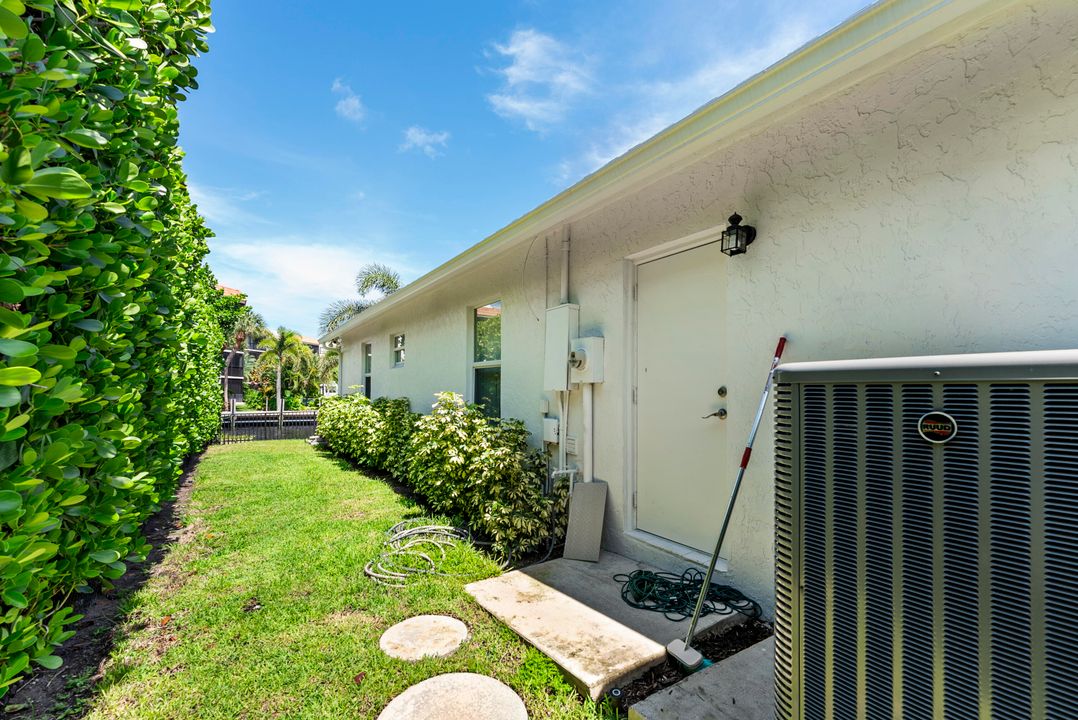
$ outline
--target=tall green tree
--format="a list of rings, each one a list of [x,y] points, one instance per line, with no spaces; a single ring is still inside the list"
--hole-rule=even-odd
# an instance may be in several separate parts
[[[352,300],[341,300],[331,303],[320,315],[320,331],[324,334],[336,329],[377,302],[366,297],[372,293],[380,293],[383,298],[398,290],[401,286],[400,274],[385,264],[371,263],[362,267],[356,277],[356,288],[359,298]]]
[[[225,365],[225,371],[222,375],[222,386],[225,408],[228,409],[228,371],[236,353],[244,351],[248,338],[254,338],[258,343],[268,334],[262,316],[249,307],[244,307],[234,320],[226,335],[226,340],[228,353]]]
[[[258,345],[266,350],[259,362],[273,363],[276,373],[276,406],[278,411],[283,409],[282,377],[286,367],[290,369],[301,369],[306,360],[306,355],[310,355],[310,349],[303,343],[300,334],[281,325],[275,333],[271,333],[262,339]]]

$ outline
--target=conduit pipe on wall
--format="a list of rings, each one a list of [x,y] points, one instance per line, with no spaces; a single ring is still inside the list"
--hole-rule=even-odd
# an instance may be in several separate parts
[[[557,396],[559,408],[558,472],[563,475],[567,470],[568,459],[567,454],[568,420],[568,391],[558,391]],[[569,304],[569,277],[570,243],[568,228],[564,227],[561,232],[562,240],[562,253],[560,291],[560,305]],[[570,477],[570,492],[572,486]]]
[[[583,396],[583,429],[584,441],[583,464],[583,482],[593,482],[594,439],[593,416],[593,396],[594,384],[585,382],[582,386]]]

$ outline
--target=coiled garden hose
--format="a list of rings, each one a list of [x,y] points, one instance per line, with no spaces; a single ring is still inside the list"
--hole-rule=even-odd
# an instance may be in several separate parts
[[[471,534],[465,529],[451,526],[426,524],[424,519],[403,521],[393,526],[387,533],[388,538],[383,545],[383,551],[379,557],[367,563],[363,572],[377,583],[393,587],[405,587],[413,578],[432,575],[452,578],[458,574],[442,572],[438,567],[446,558],[446,549],[460,542],[472,542]]]
[[[634,608],[663,613],[668,620],[679,622],[692,616],[704,579],[704,572],[690,567],[679,575],[674,573],[637,570],[629,574],[614,575],[614,581],[621,583],[621,596],[626,603]],[[744,595],[734,588],[712,582],[706,596],[701,615],[716,613],[726,615],[736,611],[754,619],[760,617],[762,612],[759,604]]]

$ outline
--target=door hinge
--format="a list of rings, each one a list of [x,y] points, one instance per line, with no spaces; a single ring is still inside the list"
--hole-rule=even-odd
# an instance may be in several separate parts
[[[638,298],[638,284],[634,283],[632,287],[632,294],[633,300],[637,300]]]
[[[635,490],[632,494],[632,508],[636,509],[637,507],[637,493]]]
[[[635,404],[638,402],[638,392],[636,387],[634,387],[633,386],[631,395],[632,397],[632,403]]]

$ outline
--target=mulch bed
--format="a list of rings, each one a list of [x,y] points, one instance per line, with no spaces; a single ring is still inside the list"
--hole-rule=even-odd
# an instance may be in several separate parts
[[[707,659],[713,662],[718,662],[771,636],[774,632],[771,624],[758,620],[751,619],[724,632],[717,633],[694,640],[693,647]],[[664,663],[650,670],[642,676],[621,688],[623,694],[617,706],[623,710],[651,695],[682,680],[692,674],[684,669],[675,661],[667,659]]]
[[[123,621],[121,606],[123,600],[142,587],[165,555],[168,546],[180,539],[182,517],[190,501],[194,474],[199,458],[195,456],[186,463],[175,498],[163,504],[160,510],[148,519],[141,530],[153,548],[144,563],[130,563],[126,573],[115,582],[111,590],[76,596],[72,604],[75,614],[83,616],[71,628],[77,633],[54,653],[63,659],[63,665],[55,670],[36,668],[30,677],[20,682],[0,702],[3,716],[24,720],[31,718],[42,720],[73,720],[84,716],[89,708],[86,701],[92,695],[95,683],[103,676],[104,664],[112,648],[115,630]]]

